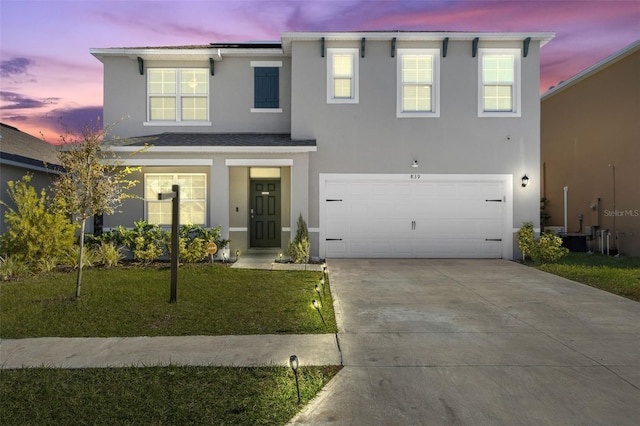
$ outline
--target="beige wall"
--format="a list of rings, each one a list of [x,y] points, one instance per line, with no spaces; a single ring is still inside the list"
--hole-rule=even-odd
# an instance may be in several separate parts
[[[548,225],[564,226],[564,187],[568,186],[567,232],[574,233],[579,231],[579,214],[584,214],[584,226],[596,226],[612,231],[611,244],[619,248],[621,255],[640,256],[640,49],[635,49],[634,53],[567,87],[541,99],[541,157],[543,178],[542,195],[548,199],[547,211],[551,216]]]

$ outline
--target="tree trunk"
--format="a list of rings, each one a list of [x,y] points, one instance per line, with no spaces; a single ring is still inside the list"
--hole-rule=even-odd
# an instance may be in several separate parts
[[[80,297],[81,283],[83,263],[84,239],[85,228],[86,222],[86,218],[83,218],[81,222],[81,228],[79,244],[78,272],[77,276],[76,287],[76,293],[75,295],[76,299]]]

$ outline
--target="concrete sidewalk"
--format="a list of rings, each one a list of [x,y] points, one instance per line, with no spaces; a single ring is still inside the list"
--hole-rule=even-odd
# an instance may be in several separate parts
[[[235,336],[202,336],[75,338],[50,338],[4,339],[0,341],[0,369],[13,369],[33,367],[68,368],[95,368],[168,365],[225,366],[244,367],[279,365],[288,365],[289,355],[297,354],[301,365],[340,365],[341,359],[335,334],[323,334],[319,335],[257,335]]]

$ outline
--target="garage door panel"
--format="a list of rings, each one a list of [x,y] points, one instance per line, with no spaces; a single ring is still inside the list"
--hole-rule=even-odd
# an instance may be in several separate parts
[[[330,193],[332,198],[343,200],[339,203],[326,203],[326,238],[341,238],[342,242],[328,241],[326,247],[326,257],[387,257],[502,258],[502,237],[505,227],[504,181],[463,181],[459,176],[449,181],[440,177],[431,181],[380,182],[368,178],[358,181],[355,175],[338,184],[332,183],[325,193]]]

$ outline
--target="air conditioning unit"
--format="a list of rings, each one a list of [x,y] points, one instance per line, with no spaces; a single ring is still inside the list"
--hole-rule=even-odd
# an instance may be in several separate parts
[[[556,235],[559,235],[564,233],[564,227],[562,226],[545,226],[544,229],[545,232],[550,232]]]

